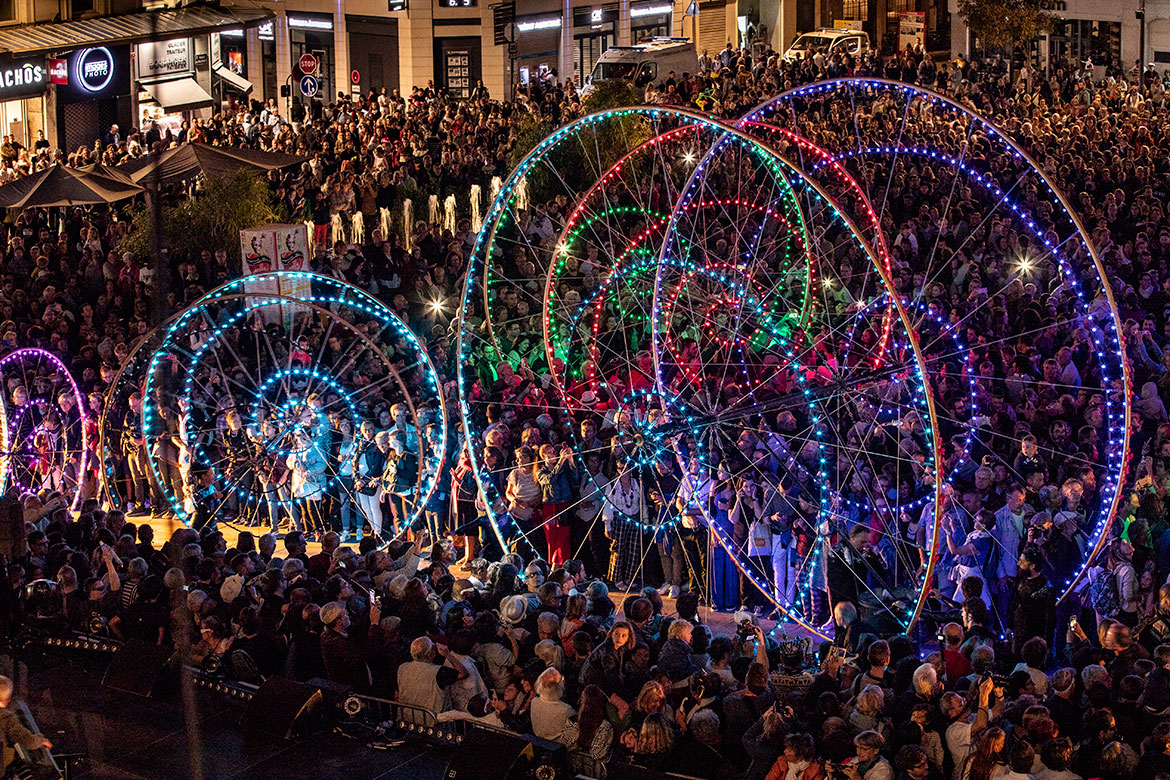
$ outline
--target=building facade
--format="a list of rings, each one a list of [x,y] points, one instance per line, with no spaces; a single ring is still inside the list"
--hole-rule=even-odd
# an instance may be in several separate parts
[[[1107,3],[1096,0],[1040,0],[1040,6],[1054,17],[1053,29],[1033,44],[1032,52],[1042,68],[1050,68],[1058,64],[1092,62],[1094,66],[1116,65],[1127,71],[1139,62],[1144,69],[1146,63],[1153,62],[1161,73],[1170,68],[1170,3],[1166,0],[1117,0]],[[952,53],[957,56],[970,52],[976,44],[970,31],[957,11],[957,0],[950,0]]]
[[[318,61],[318,99],[328,100],[340,93],[411,89],[432,82],[456,96],[467,94],[481,80],[494,97],[509,94],[514,86],[539,78],[570,78],[581,86],[604,50],[615,45],[631,45],[655,36],[685,37],[713,55],[726,45],[767,44],[782,52],[799,33],[848,21],[864,26],[877,46],[896,46],[900,12],[923,11],[928,37],[944,41],[951,28],[944,0],[624,0],[349,0],[325,4],[318,0],[258,0],[275,17],[272,23],[250,29],[231,43],[247,60],[243,75],[257,85],[257,97],[302,101],[300,60],[308,52]]]
[[[302,101],[300,58],[312,53],[318,64],[319,98],[332,100],[338,94],[398,89],[405,93],[412,87],[433,83],[457,97],[466,96],[480,81],[496,98],[510,93],[515,85],[539,78],[572,79],[582,84],[602,51],[614,45],[626,45],[658,35],[679,35],[686,17],[684,0],[620,0],[616,2],[584,4],[570,0],[520,0],[511,4],[481,0],[341,0],[327,7],[318,0],[284,0],[260,3],[274,14],[273,23],[250,29],[235,42],[246,58],[245,76],[257,84],[257,97]],[[735,2],[699,3],[709,41],[719,41],[716,50],[735,38]]]
[[[105,15],[90,4],[76,18],[46,23],[15,23],[0,26],[0,120],[4,134],[31,148],[43,133],[50,145],[71,151],[99,139],[126,138],[131,129],[153,122],[161,128],[178,128],[185,119],[246,97],[254,88],[223,56],[221,31],[243,30],[271,19],[270,13],[254,10],[225,10],[203,7],[151,10],[139,9]],[[39,6],[29,3],[22,9],[33,14]]]

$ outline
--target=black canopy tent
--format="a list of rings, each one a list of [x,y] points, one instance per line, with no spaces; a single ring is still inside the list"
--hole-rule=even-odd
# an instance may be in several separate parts
[[[55,165],[0,186],[0,206],[9,208],[52,207],[100,204],[106,204],[132,197],[144,191],[143,187],[130,181],[60,165]]]
[[[162,183],[171,183],[189,179],[201,173],[211,178],[232,173],[242,168],[248,168],[263,172],[299,164],[304,161],[305,157],[274,152],[267,152],[244,147],[223,147],[197,143],[187,143],[128,162],[113,169],[130,177],[133,182],[150,187],[156,180]]]

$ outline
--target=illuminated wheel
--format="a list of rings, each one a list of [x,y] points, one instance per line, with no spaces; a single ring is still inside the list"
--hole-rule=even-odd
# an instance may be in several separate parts
[[[126,452],[134,445],[126,425],[132,395],[142,392],[146,372],[155,351],[159,346],[169,327],[180,314],[176,314],[138,339],[130,348],[127,356],[109,381],[99,409],[90,408],[91,413],[96,415],[96,431],[95,464],[100,484],[100,500],[105,508],[127,511],[133,506]],[[153,471],[150,477],[153,483]]]
[[[26,348],[10,353],[0,360],[0,379],[5,389],[6,412],[3,432],[3,482],[7,489],[20,492],[59,491],[70,503],[70,511],[76,510],[83,496],[82,486],[89,469],[89,444],[90,428],[86,401],[66,367],[56,355],[42,349]]]
[[[488,514],[502,546],[520,545],[527,553],[532,534],[558,518],[542,517],[538,526],[516,518],[506,508],[504,479],[512,467],[485,463],[484,445],[510,451],[521,442],[519,432],[502,427],[521,407],[545,411],[537,441],[571,444],[581,470],[588,455],[599,448],[582,427],[595,428],[598,409],[611,411],[654,385],[652,338],[648,330],[662,232],[685,185],[707,149],[726,134],[729,128],[702,115],[670,109],[623,109],[581,119],[544,140],[513,173],[490,208],[472,255],[460,325],[461,410],[476,476],[488,500]],[[800,316],[808,287],[807,237],[787,176],[756,143],[741,135],[746,154],[761,157],[743,176],[728,176],[718,194],[692,204],[696,220],[721,223],[721,234],[709,234],[710,246],[694,246],[695,255],[721,251],[729,256],[719,259],[754,287],[800,297],[801,304],[785,306],[784,316]],[[564,228],[556,229],[541,216],[556,208],[565,214]],[[602,414],[605,436],[618,434],[611,415]],[[674,402],[664,397],[642,401],[666,411]]]
[[[896,293],[913,310],[933,309],[951,327],[920,334],[922,351],[940,358],[927,373],[931,385],[942,387],[941,367],[954,364],[953,339],[960,341],[965,370],[977,377],[975,388],[949,380],[938,395],[939,426],[951,430],[943,446],[957,500],[948,507],[965,530],[970,530],[969,510],[961,509],[982,465],[999,481],[1026,483],[1037,468],[1050,483],[1078,479],[1084,489],[1056,490],[1043,510],[1076,535],[1083,553],[1073,567],[1055,573],[1054,581],[1066,599],[1109,537],[1109,527],[1117,511],[1129,447],[1130,379],[1118,309],[1095,244],[1058,183],[1058,172],[1008,135],[1029,136],[1015,127],[1001,129],[968,108],[927,89],[880,79],[850,78],[797,87],[749,112],[739,125],[760,138],[804,137],[819,149],[795,143],[790,151],[803,170],[838,198],[845,189],[833,169],[847,170],[870,205],[888,249]],[[1016,472],[1020,441],[1026,434],[1037,437],[1037,453],[1022,459],[1027,473]],[[981,424],[971,426],[969,412],[978,407]]]
[[[728,264],[695,259],[694,244],[723,219],[740,220],[734,211],[716,218],[716,224],[689,205],[711,199],[729,173],[751,165],[738,138],[731,136],[713,147],[683,190],[659,249],[650,327],[658,391],[688,411],[683,431],[698,444],[695,450],[675,440],[680,470],[699,458],[700,507],[718,543],[740,569],[755,594],[745,598],[770,601],[782,618],[817,633],[835,600],[865,598],[903,631],[912,628],[927,598],[933,540],[928,536],[889,543],[883,533],[906,503],[937,505],[941,487],[936,478],[938,445],[931,388],[913,314],[887,291],[893,288],[886,259],[866,238],[866,233],[824,186],[774,151],[769,165],[785,166],[809,236],[809,276],[816,281],[799,310],[781,285],[758,285]],[[880,572],[863,569],[840,545],[858,527],[873,528],[867,541],[884,557]]]
[[[878,437],[883,426],[869,426],[851,451],[867,455],[870,471],[911,471],[897,445],[917,435],[917,491],[935,496],[932,412],[909,314],[895,303],[883,306],[875,354],[880,357],[892,330],[904,334],[912,365],[835,364],[834,354],[873,298],[891,301],[888,258],[869,244],[864,230],[797,166],[740,131],[683,113],[639,109],[589,117],[563,129],[538,146],[500,192],[473,253],[461,326],[461,406],[473,463],[501,544],[529,543],[538,526],[516,521],[505,499],[504,477],[515,471],[502,454],[516,443],[508,426],[524,408],[544,410],[535,438],[571,442],[583,461],[598,449],[643,480],[655,479],[665,449],[674,452],[675,493],[691,501],[720,467],[736,478],[754,466],[735,462],[738,447],[792,406],[803,416],[783,415],[795,453],[812,461],[800,480],[817,479],[810,526],[833,529],[848,521],[838,496],[849,472],[837,473],[836,460],[852,427],[864,423],[874,394],[884,404],[882,425],[894,421],[906,436]],[[548,380],[541,384],[517,359],[495,361],[506,349],[494,353],[502,328],[515,301],[530,293],[529,277],[543,267],[547,274],[543,306]],[[614,165],[581,165],[576,150],[582,135],[594,140],[605,122],[633,115],[653,123],[664,115],[699,127],[671,128],[612,157]],[[564,196],[571,206],[564,230],[540,242],[516,201],[523,190],[529,206]],[[739,541],[724,533],[720,541],[775,604],[810,629],[812,619],[771,583],[771,572],[754,571]],[[902,579],[912,596],[900,618],[911,625],[922,603],[916,568],[903,567]],[[605,171],[579,195],[559,168],[565,158],[578,170]],[[529,171],[551,172],[536,189]],[[853,184],[851,206],[866,205]],[[848,184],[849,176],[838,166],[833,171]],[[509,280],[507,268],[526,271]],[[881,238],[871,218],[869,235]],[[810,563],[807,582],[817,577]]]
[[[420,341],[396,315],[362,290],[326,276],[279,272],[252,276],[231,282],[204,296],[164,328],[144,373],[142,431],[152,454],[151,469],[171,510],[188,523],[193,518],[200,488],[218,516],[266,523],[274,512],[300,513],[301,500],[331,498],[362,507],[341,450],[346,428],[362,443],[360,425],[368,421],[370,431],[386,431],[387,456],[398,465],[385,485],[395,512],[383,524],[385,537],[403,532],[420,518],[436,488],[446,450],[445,399],[436,371]],[[322,519],[311,515],[301,518],[308,531],[324,531]]]

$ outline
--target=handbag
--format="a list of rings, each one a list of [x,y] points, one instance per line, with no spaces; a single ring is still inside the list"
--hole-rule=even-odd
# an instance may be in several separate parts
[[[771,555],[772,539],[769,522],[761,520],[757,520],[752,522],[749,528],[749,534],[748,555]]]

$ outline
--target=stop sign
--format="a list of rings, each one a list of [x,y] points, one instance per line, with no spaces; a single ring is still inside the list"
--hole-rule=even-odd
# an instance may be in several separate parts
[[[310,53],[306,53],[301,56],[299,60],[299,68],[303,74],[310,75],[316,72],[318,65],[316,57]]]

